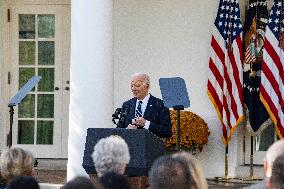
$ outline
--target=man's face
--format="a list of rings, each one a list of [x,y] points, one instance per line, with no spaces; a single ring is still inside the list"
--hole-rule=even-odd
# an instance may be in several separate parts
[[[147,96],[149,87],[145,82],[144,78],[141,76],[136,76],[132,78],[131,85],[131,90],[133,94],[133,96],[140,100],[144,99],[145,96]]]

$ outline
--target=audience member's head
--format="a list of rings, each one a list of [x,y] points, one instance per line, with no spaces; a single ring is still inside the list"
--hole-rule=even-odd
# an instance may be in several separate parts
[[[269,177],[268,188],[271,189],[284,189],[284,153],[280,155],[274,160],[274,162],[272,168],[272,173],[270,179]]]
[[[40,189],[39,185],[36,179],[32,176],[20,176],[10,179],[7,185],[7,188],[10,189]]]
[[[101,184],[104,189],[130,189],[130,187],[128,183],[128,181],[126,177],[120,174],[114,173],[107,173],[99,179]]]
[[[268,149],[266,153],[266,155],[264,159],[264,168],[266,177],[270,177],[271,176],[272,168],[273,164],[275,160],[279,155],[284,153],[284,140],[282,139],[281,139],[272,144]]]
[[[13,148],[3,151],[1,154],[0,168],[2,177],[7,181],[12,178],[14,177],[21,176],[34,176],[34,160],[33,155],[29,152],[17,147],[13,147]]]
[[[61,187],[61,189],[96,189],[95,185],[93,184],[89,178],[81,176],[77,177],[71,180]]]
[[[181,159],[170,157],[172,156],[164,156],[159,158],[158,158],[154,163],[149,173],[149,180],[150,188],[153,189],[172,189],[176,188],[181,189],[189,189],[189,178],[190,180],[188,166],[187,167],[186,162]]]
[[[130,158],[128,146],[124,139],[118,136],[110,136],[99,140],[97,144],[95,145],[94,150],[92,156],[97,174],[100,177],[106,174],[107,173],[112,172],[120,174],[123,174],[125,170],[126,165],[129,163]]]
[[[184,160],[186,162],[189,169],[190,178],[189,181],[189,185],[191,188],[200,189],[207,189],[208,187],[207,182],[204,175],[202,167],[199,161],[193,156],[190,153],[186,152],[181,152],[173,155],[174,158],[180,158]]]

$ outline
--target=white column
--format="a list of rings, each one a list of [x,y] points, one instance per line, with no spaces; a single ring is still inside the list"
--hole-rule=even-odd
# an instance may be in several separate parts
[[[67,179],[69,180],[80,175],[87,175],[82,166],[86,134],[87,128],[112,127],[111,118],[113,111],[113,50],[112,27],[112,0],[71,0],[71,55],[70,78],[70,85],[71,89],[70,94],[69,119],[68,157],[67,172]]]

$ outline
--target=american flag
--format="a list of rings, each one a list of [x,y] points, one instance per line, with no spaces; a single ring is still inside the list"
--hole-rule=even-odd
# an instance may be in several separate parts
[[[226,145],[231,138],[236,128],[244,118],[243,111],[242,80],[243,80],[242,69],[242,26],[240,20],[240,12],[238,0],[220,0],[217,16],[214,23],[213,32],[211,43],[211,51],[209,63],[209,76],[207,85],[209,98],[210,98],[217,112],[219,118],[222,124],[223,137],[223,141]]]
[[[266,29],[264,45],[262,71],[261,76],[260,97],[270,116],[277,129],[276,129],[279,136],[282,137],[284,136],[284,75],[284,69],[283,71],[284,63],[284,53],[283,51],[284,47],[283,43],[284,25],[284,19],[283,0],[275,0],[269,17],[268,24]]]

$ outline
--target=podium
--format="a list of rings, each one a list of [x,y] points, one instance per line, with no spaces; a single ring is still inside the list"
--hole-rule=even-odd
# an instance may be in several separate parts
[[[130,157],[130,163],[126,166],[125,175],[130,176],[147,176],[153,162],[160,156],[165,154],[165,148],[163,140],[153,134],[149,131],[145,129],[132,129],[110,128],[90,128],[87,130],[87,134],[85,147],[83,161],[83,167],[88,174],[96,174],[94,164],[91,156],[94,150],[95,145],[99,139],[107,137],[111,135],[118,135],[123,138],[128,145],[129,149]]]
[[[123,138],[128,145],[129,149],[130,157],[130,163],[126,166],[125,175],[128,176],[128,180],[131,186],[138,189],[146,188],[147,184],[147,179],[148,173],[154,161],[160,156],[165,154],[165,148],[163,140],[155,135],[149,131],[145,129],[134,129],[112,128],[90,128],[87,130],[87,134],[84,153],[83,162],[82,166],[92,179],[96,173],[93,160],[91,156],[94,150],[94,147],[99,139],[107,137],[111,135],[117,135]]]

